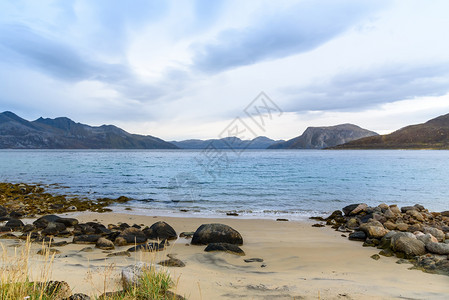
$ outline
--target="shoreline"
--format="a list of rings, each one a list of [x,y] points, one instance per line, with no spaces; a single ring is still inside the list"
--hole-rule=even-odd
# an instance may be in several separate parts
[[[81,212],[61,214],[65,217],[76,217],[80,223],[95,221],[106,225],[126,221],[129,225],[138,224],[149,226],[156,222],[163,220],[172,226],[178,234],[185,231],[195,231],[201,224],[212,223],[222,223],[230,226],[240,232],[244,241],[241,247],[246,253],[244,257],[218,252],[206,253],[203,246],[190,245],[190,239],[179,238],[171,243],[167,250],[154,253],[141,253],[126,257],[118,257],[106,258],[107,253],[92,246],[93,252],[79,252],[90,245],[71,244],[58,248],[62,253],[56,255],[53,267],[53,279],[67,281],[74,292],[99,295],[101,291],[112,291],[118,287],[110,283],[105,290],[102,286],[104,280],[105,266],[115,265],[114,270],[109,270],[111,278],[117,279],[120,268],[134,263],[139,260],[148,261],[158,261],[167,259],[166,254],[173,254],[187,265],[183,268],[167,268],[177,284],[174,292],[190,299],[232,299],[236,297],[254,299],[268,298],[287,299],[301,298],[310,299],[324,298],[331,299],[373,298],[378,299],[405,298],[423,298],[444,299],[449,291],[448,280],[446,276],[425,273],[418,270],[407,270],[412,265],[399,265],[394,262],[398,259],[383,257],[378,262],[369,257],[379,251],[377,249],[361,247],[354,242],[341,237],[341,232],[334,231],[329,228],[314,228],[311,221],[296,221],[282,222],[261,219],[161,217],[132,215],[129,214]],[[245,263],[243,259],[256,257],[264,259],[263,263]],[[0,240],[4,244],[14,244],[16,240]],[[125,251],[126,247],[117,247],[113,252]],[[24,219],[28,225],[33,219]],[[40,259],[33,257],[34,263]],[[35,245],[33,251],[41,246]]]

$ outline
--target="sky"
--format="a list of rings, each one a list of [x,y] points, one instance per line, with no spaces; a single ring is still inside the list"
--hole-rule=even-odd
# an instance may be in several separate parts
[[[113,124],[133,133],[152,135],[167,140],[216,138],[236,120],[242,120],[255,134],[277,139],[289,139],[299,135],[309,126],[329,126],[344,123],[352,123],[381,134],[388,133],[410,124],[420,123],[449,112],[449,17],[449,1],[315,0],[281,1],[225,0],[158,1],[146,0],[79,0],[41,1],[1,0],[0,5],[0,111],[11,111],[26,119],[68,117],[75,121],[92,125]],[[261,92],[283,113],[260,110],[266,121],[263,127],[254,124],[246,113]]]

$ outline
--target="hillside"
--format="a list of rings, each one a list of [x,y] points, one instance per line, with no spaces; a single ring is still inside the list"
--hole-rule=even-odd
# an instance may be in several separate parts
[[[398,130],[390,134],[365,138],[334,147],[331,149],[449,149],[449,113],[431,120],[430,120],[423,124],[411,125]]]
[[[378,135],[376,133],[352,124],[342,124],[340,125],[325,127],[308,127],[301,136],[296,137],[285,142],[275,144],[269,147],[269,149],[320,149],[334,146],[365,137]]]
[[[75,122],[67,118],[63,117],[54,119],[40,118],[31,122],[23,119],[11,112],[4,112],[0,114],[0,148],[19,149],[175,149],[178,147],[153,136],[147,136],[131,134],[113,125],[104,125],[95,127]]]

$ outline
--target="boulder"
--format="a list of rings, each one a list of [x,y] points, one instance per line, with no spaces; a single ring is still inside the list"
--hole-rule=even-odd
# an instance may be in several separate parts
[[[144,232],[143,232],[139,229],[133,227],[129,227],[120,233],[116,240],[120,238],[124,239],[125,240],[127,244],[139,244],[144,243],[147,241],[147,237]]]
[[[351,215],[357,215],[363,212],[366,212],[368,208],[368,205],[364,203],[363,203],[361,204],[360,204],[353,210],[348,214]]]
[[[415,218],[418,221],[423,222],[424,220],[424,218],[421,213],[416,210],[408,210],[406,213],[406,214],[411,216]]]
[[[359,224],[356,218],[351,218],[346,222],[345,226],[350,229],[354,229],[358,227],[359,225]]]
[[[168,223],[161,221],[159,221],[150,226],[150,228],[144,229],[144,232],[148,239],[159,240],[172,240],[177,239],[177,234],[175,230]]]
[[[368,236],[366,237],[375,238],[381,238],[389,232],[389,230],[384,228],[382,224],[379,222],[373,221],[368,223],[363,224],[358,228],[362,231]]]
[[[401,211],[398,207],[397,205],[390,205],[390,209],[395,215],[399,215],[401,212]]]
[[[80,293],[77,293],[72,295],[66,300],[91,300],[91,299],[88,295]]]
[[[423,232],[426,233],[428,233],[435,237],[439,242],[442,242],[444,240],[445,236],[444,232],[441,230],[433,227],[429,227],[427,226],[423,228]]]
[[[57,235],[57,234],[66,230],[66,226],[64,224],[60,223],[53,222],[49,222],[46,227],[46,228],[41,231],[41,234],[45,236],[50,235]]]
[[[74,244],[96,244],[97,242],[101,237],[100,235],[77,235],[79,236],[74,236],[73,241]]]
[[[426,245],[429,243],[438,243],[438,241],[435,237],[428,233],[426,234],[421,233],[421,234],[416,235],[416,238],[421,241]]]
[[[80,223],[79,222],[77,219],[73,218],[60,218],[54,221],[57,223],[61,223],[65,225],[67,227],[72,227]]]
[[[163,251],[165,248],[165,244],[166,246],[165,240],[160,243],[154,243],[152,242],[144,244],[137,245],[130,248],[126,251],[131,252],[144,251],[144,252]]]
[[[409,225],[408,225],[404,223],[398,223],[397,225],[396,223],[396,228],[398,231],[402,231],[404,232],[408,230],[409,229]]]
[[[5,208],[2,206],[0,206],[0,217],[4,217],[4,216],[8,215],[8,213],[6,209],[7,208]]]
[[[405,213],[410,210],[418,210],[416,207],[412,206],[404,206],[406,207],[401,207],[401,212],[404,213]]]
[[[426,244],[426,249],[430,252],[435,254],[444,255],[449,255],[449,244],[443,243],[439,243],[431,242]]]
[[[46,215],[44,216],[43,216],[34,221],[33,224],[38,228],[43,229],[47,227],[48,223],[53,222],[55,222],[60,219],[60,217],[55,215]]]
[[[8,230],[17,230],[24,227],[25,226],[24,224],[21,220],[17,219],[10,219],[5,225],[4,227]]]
[[[385,218],[390,219],[395,218],[396,215],[393,212],[389,207],[388,210],[387,208],[383,214]]]
[[[365,241],[366,239],[366,234],[362,231],[356,231],[352,233],[350,233],[348,238],[349,240],[360,241]]]
[[[396,224],[395,224],[390,221],[388,221],[383,224],[385,228],[389,230],[393,230],[397,229],[397,228]]]
[[[204,224],[199,227],[195,232],[192,239],[191,244],[196,245],[207,245],[211,243],[226,243],[239,245],[243,245],[243,239],[239,232],[227,225],[214,223],[216,224]]]
[[[221,251],[226,252],[232,254],[243,256],[245,255],[244,251],[241,248],[234,244],[224,243],[211,243],[209,244],[208,244],[204,251],[209,252]]]
[[[342,209],[343,213],[347,216],[357,207],[361,204],[352,204],[347,206],[346,206]]]
[[[414,238],[402,235],[401,235],[397,237],[395,236],[400,234],[397,234],[391,238],[391,247],[393,251],[398,252],[405,255],[406,258],[410,258],[426,254],[426,249],[424,243]]]
[[[172,257],[167,260],[162,261],[157,264],[160,265],[168,267],[185,267],[185,263],[178,259],[173,257]]]
[[[99,238],[96,243],[96,247],[103,250],[111,250],[115,249],[114,244],[113,242],[107,239],[102,237],[103,238]]]

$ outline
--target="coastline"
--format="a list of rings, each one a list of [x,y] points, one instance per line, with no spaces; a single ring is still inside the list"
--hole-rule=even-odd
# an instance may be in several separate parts
[[[391,257],[383,257],[376,261],[369,257],[379,252],[376,248],[361,247],[341,236],[341,232],[334,231],[329,228],[314,228],[311,221],[300,221],[278,222],[274,220],[258,219],[242,219],[233,217],[217,218],[163,217],[116,213],[84,213],[65,213],[60,216],[75,217],[82,223],[92,221],[107,225],[122,222],[147,226],[162,220],[171,225],[177,233],[195,231],[201,224],[214,223],[222,223],[230,226],[240,232],[244,240],[242,248],[247,255],[242,257],[226,253],[206,253],[203,246],[186,245],[190,244],[190,239],[178,238],[163,252],[134,254],[130,257],[107,257],[105,252],[93,246],[93,252],[78,252],[89,245],[71,244],[57,248],[62,252],[55,255],[52,278],[67,281],[74,292],[80,292],[93,295],[118,289],[113,283],[118,277],[121,267],[133,264],[138,260],[158,262],[167,259],[166,254],[172,254],[187,264],[185,268],[168,267],[169,271],[177,286],[175,292],[190,299],[231,299],[235,298],[256,299],[266,298],[289,299],[299,298],[312,299],[342,299],[375,298],[379,299],[404,298],[422,298],[445,299],[449,291],[447,276],[429,274],[416,270],[407,270],[413,265],[407,264],[396,264],[397,258]],[[264,263],[244,263],[244,258],[262,258]],[[4,244],[15,244],[17,240],[0,240]],[[105,273],[109,276],[108,285],[104,289]],[[116,248],[113,252],[127,250],[127,246]],[[33,256],[33,263],[39,262],[39,257]],[[33,219],[23,219],[25,224],[29,224]],[[35,244],[33,250],[34,254],[40,246]],[[15,248],[6,247],[11,251]]]

